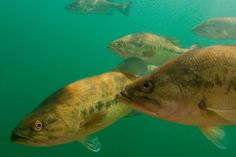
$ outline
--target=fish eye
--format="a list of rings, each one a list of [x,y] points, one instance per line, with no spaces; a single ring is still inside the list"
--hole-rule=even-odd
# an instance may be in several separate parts
[[[33,125],[33,129],[36,131],[41,131],[43,127],[43,123],[41,121],[37,120],[36,120]]]
[[[141,90],[145,93],[150,93],[152,91],[153,87],[154,87],[152,82],[150,81],[144,81],[141,85]]]

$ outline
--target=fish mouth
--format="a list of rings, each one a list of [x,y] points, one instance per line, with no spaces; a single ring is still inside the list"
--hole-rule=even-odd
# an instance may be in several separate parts
[[[125,91],[124,91],[120,92],[120,94],[118,95],[118,99],[119,99],[124,103],[131,107],[135,107],[136,105],[136,104],[133,98],[129,96],[127,92]]]
[[[157,117],[157,114],[154,112],[153,112],[151,108],[145,105],[140,105],[140,104],[137,97],[130,97],[127,93],[126,91],[122,91],[118,97],[121,101],[130,107],[131,107],[136,110],[140,112],[142,112],[146,114],[151,115],[153,117]]]
[[[20,135],[16,133],[12,133],[10,140],[13,142],[18,142],[16,143],[21,142],[28,141],[28,138]]]
[[[109,43],[107,46],[108,49],[110,49],[114,48],[112,43]]]
[[[65,9],[69,11],[75,12],[79,10],[77,10],[77,5],[78,5],[75,1],[74,3],[70,3],[64,6],[64,10]]]
[[[128,95],[126,91],[122,91],[122,93],[121,91],[118,97],[123,100],[126,101],[130,100],[131,99]]]

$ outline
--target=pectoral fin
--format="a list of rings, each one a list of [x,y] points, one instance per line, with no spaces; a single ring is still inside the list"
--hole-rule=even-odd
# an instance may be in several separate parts
[[[99,141],[98,137],[93,138],[89,137],[86,138],[86,139],[81,142],[86,148],[94,152],[99,152],[101,149],[101,145]]]
[[[147,73],[147,65],[144,61],[140,59],[135,57],[130,57],[132,58],[128,58],[118,65],[114,70],[123,72],[137,76],[141,76]]]
[[[236,110],[219,110],[212,108],[206,108],[209,110],[214,112],[225,119],[233,123],[236,123]]]
[[[222,35],[227,36],[228,34],[226,30],[224,29],[215,30],[218,31],[216,32]]]
[[[207,139],[210,141],[216,146],[220,149],[226,149],[227,147],[228,142],[227,141],[225,132],[220,128],[218,127],[211,126],[207,127],[200,127],[200,129]]]

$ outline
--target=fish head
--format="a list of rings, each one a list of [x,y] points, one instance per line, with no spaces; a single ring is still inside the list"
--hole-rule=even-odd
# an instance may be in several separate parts
[[[127,58],[134,57],[142,59],[143,56],[141,52],[138,48],[140,48],[139,45],[137,45],[139,41],[135,40],[134,39],[134,35],[130,35],[132,34],[128,35],[113,41],[109,44],[108,45],[108,49],[119,56],[123,58]]]
[[[73,2],[71,3],[70,3],[66,5],[65,6],[64,8],[69,11],[75,13],[81,13],[82,12],[81,7],[79,2]]]
[[[153,75],[152,73],[140,78],[139,78],[132,83],[125,87],[125,88],[120,94],[118,97],[121,101],[127,104],[135,109],[139,111],[160,119],[168,119],[168,117],[172,116],[178,109],[180,107],[179,100],[181,97],[178,90],[179,90],[177,86],[173,83],[171,83],[171,78],[168,76],[159,76]]]
[[[12,130],[11,141],[20,144],[32,146],[51,146],[69,142],[72,141],[72,136],[74,132],[73,133],[74,130],[69,127],[65,117],[70,114],[71,116],[71,112],[65,107],[69,105],[62,104],[60,103],[63,96],[62,95],[66,96],[60,92],[55,94],[54,94],[41,103],[42,104],[29,114],[21,120],[17,126]]]
[[[201,36],[205,36],[203,37],[219,40],[226,39],[228,35],[227,30],[226,32],[225,27],[223,23],[221,23],[214,21],[207,21],[194,27],[192,31],[196,34],[200,35]]]

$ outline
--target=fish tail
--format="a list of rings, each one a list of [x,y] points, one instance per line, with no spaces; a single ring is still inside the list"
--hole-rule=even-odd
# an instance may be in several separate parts
[[[118,10],[123,14],[127,16],[131,15],[130,14],[130,9],[132,2],[131,0],[130,1],[122,3],[121,4],[120,6],[119,4]]]
[[[193,45],[189,47],[187,51],[195,50],[201,48],[201,45],[198,43],[197,43],[193,44]]]

